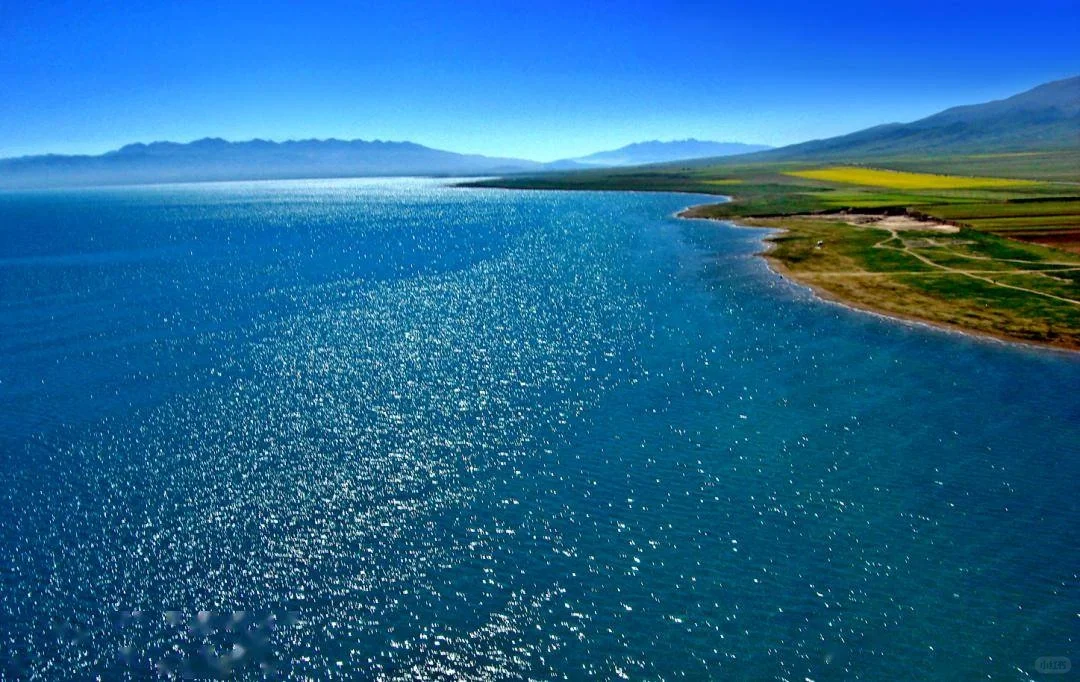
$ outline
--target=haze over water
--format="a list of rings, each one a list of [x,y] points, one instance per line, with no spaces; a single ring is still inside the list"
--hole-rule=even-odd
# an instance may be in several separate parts
[[[763,232],[672,218],[674,212],[704,196],[463,190],[426,180],[363,180],[169,186],[0,195],[0,514],[0,674],[10,678],[231,673],[334,678],[536,678],[957,679],[1034,677],[1039,656],[1076,656],[1080,509],[1074,485],[1080,466],[1080,364],[1074,356],[990,342],[891,321],[829,305],[772,274],[758,257]]]

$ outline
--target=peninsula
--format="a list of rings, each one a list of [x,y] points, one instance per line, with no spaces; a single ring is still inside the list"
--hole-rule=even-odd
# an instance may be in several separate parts
[[[879,313],[1011,340],[1080,351],[1080,76],[1044,85],[1002,101],[951,109],[914,123],[885,125],[844,136],[731,158],[580,172],[509,177],[472,184],[506,188],[676,191],[730,196],[732,201],[689,208],[682,217],[724,220],[743,225],[777,229],[764,255],[778,273],[813,288],[821,296]]]

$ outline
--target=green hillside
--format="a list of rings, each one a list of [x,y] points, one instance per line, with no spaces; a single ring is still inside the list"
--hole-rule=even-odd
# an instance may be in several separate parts
[[[825,140],[817,140],[756,154],[755,158],[772,160],[881,158],[916,154],[949,155],[1080,149],[1080,76],[1045,84],[1003,100],[952,108],[915,122],[904,124],[888,124]]]

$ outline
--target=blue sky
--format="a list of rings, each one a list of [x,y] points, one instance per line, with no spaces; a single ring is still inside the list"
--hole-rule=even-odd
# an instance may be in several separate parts
[[[1080,3],[1075,0],[1008,2],[890,2],[713,2],[471,1],[299,2],[57,2],[49,0],[0,0],[0,157],[36,153],[98,153],[134,141],[189,140],[212,135],[229,139],[348,138],[409,140],[449,150],[549,160],[578,155],[647,139],[697,138],[779,145],[842,133],[888,121],[913,120],[949,106],[1003,97],[1047,81],[1080,74]]]

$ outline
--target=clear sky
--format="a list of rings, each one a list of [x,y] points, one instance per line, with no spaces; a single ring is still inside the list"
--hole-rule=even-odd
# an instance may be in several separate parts
[[[949,106],[1003,97],[1047,81],[1080,74],[1080,0],[952,2],[948,0],[788,2],[530,0],[337,2],[190,0],[183,2],[0,0],[0,157],[36,153],[99,153],[133,141],[190,140],[213,135],[230,139],[348,138],[409,140],[444,149],[546,160],[574,156],[648,139],[696,138],[778,145],[843,133],[884,122],[913,120]]]

